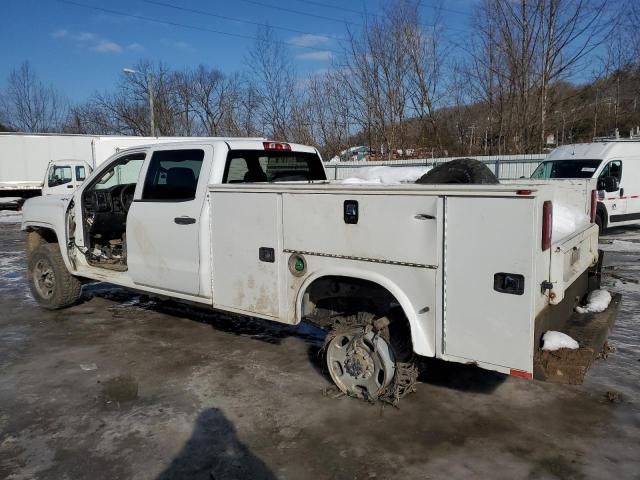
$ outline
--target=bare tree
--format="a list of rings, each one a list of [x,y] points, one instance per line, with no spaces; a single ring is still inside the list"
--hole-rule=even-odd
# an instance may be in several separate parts
[[[44,85],[38,78],[35,72],[28,62],[24,62],[20,67],[12,70],[9,75],[5,94],[1,98],[1,108],[4,112],[3,116],[9,127],[19,131],[30,132],[47,132],[58,131],[62,126],[67,114],[67,103],[63,96],[51,86]]]
[[[249,53],[247,61],[247,67],[251,75],[250,80],[253,90],[257,94],[262,131],[277,139],[288,139],[289,135],[288,123],[296,98],[295,71],[293,67],[289,53],[283,44],[277,40],[272,29],[267,27],[259,29],[254,46]]]

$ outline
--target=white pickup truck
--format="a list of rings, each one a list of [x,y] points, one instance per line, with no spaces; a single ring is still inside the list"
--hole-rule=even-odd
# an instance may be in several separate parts
[[[603,347],[621,301],[617,295],[604,313],[579,315],[572,310],[598,282],[598,227],[591,222],[558,242],[552,238],[553,206],[555,202],[574,203],[585,213],[592,214],[591,180],[531,181],[493,185],[347,185],[328,182],[318,150],[308,146],[251,139],[213,140],[128,148],[100,165],[70,197],[38,197],[25,202],[22,229],[27,231],[28,274],[32,295],[42,307],[54,309],[72,305],[79,297],[84,280],[108,282],[142,292],[205,306],[214,309],[291,324],[307,319],[329,329],[325,349],[327,370],[338,387],[349,395],[370,400],[397,399],[412,388],[417,376],[416,359],[422,356],[469,364],[529,379],[580,382],[591,362]],[[580,349],[558,361],[541,352],[541,337],[546,330],[564,331],[580,342]]]

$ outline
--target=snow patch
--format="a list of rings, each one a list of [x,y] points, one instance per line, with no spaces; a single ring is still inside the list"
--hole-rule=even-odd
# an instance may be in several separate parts
[[[0,205],[5,204],[14,204],[20,202],[22,199],[22,197],[0,197]]]
[[[20,212],[6,210],[2,210],[0,213],[0,223],[22,223],[22,213]]]
[[[553,217],[552,240],[553,242],[557,242],[569,236],[578,230],[590,223],[590,219],[587,214],[574,206],[569,205],[565,205],[561,203],[554,203],[553,208]]]
[[[542,350],[549,351],[555,351],[563,348],[574,349],[580,348],[578,342],[569,336],[561,332],[553,331],[546,331],[543,336],[543,345]]]
[[[591,312],[594,313],[598,313],[603,312],[607,309],[612,298],[610,293],[606,290],[598,289],[600,290],[595,290],[589,293],[587,297],[587,303],[585,307],[576,306],[575,311],[582,314]]]
[[[367,167],[359,168],[353,177],[342,180],[341,183],[346,184],[392,184],[413,183],[432,168],[430,167],[400,167],[377,166],[373,167]]]
[[[623,240],[614,240],[610,243],[600,243],[599,248],[604,251],[617,252],[640,253],[640,243],[636,242],[629,241]]]

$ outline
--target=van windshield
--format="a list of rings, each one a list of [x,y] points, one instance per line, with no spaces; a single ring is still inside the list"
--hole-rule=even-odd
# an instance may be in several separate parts
[[[560,179],[579,178],[592,178],[601,162],[601,160],[593,160],[587,159],[585,160],[571,159],[569,160],[552,160],[542,162],[536,169],[530,177],[536,179],[556,178]]]

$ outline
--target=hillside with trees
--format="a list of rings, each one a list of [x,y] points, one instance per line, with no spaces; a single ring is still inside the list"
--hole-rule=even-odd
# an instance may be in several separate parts
[[[450,35],[435,16],[426,24],[417,1],[395,0],[380,17],[368,18],[357,32],[347,29],[332,69],[300,79],[287,46],[268,28],[260,29],[246,59],[247,68],[237,72],[225,72],[208,63],[184,70],[173,69],[160,61],[142,60],[134,67],[141,75],[122,74],[117,85],[108,91],[96,92],[85,101],[69,103],[53,87],[41,81],[27,62],[13,69],[0,98],[0,117],[11,130],[26,131],[132,135],[237,136],[262,135],[278,139],[318,145],[327,158],[354,144],[367,145],[386,158],[411,150],[418,156],[432,155],[538,153],[557,144],[585,141],[618,130],[625,134],[640,123],[640,3],[628,3],[621,18],[615,2],[599,0],[483,0],[474,11],[467,34]],[[150,131],[149,86],[153,95],[155,132]]]

